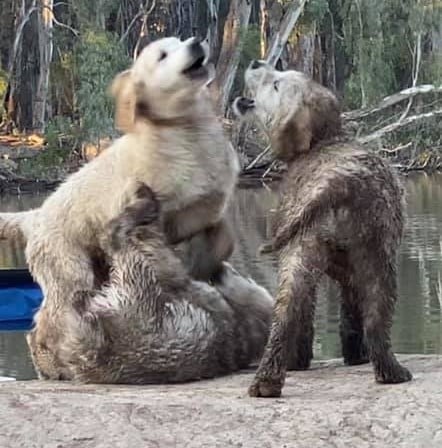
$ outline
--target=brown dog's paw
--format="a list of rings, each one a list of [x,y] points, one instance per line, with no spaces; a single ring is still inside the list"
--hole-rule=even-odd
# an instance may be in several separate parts
[[[375,371],[375,378],[376,382],[383,384],[397,384],[405,382],[411,381],[413,377],[410,371],[406,368],[397,363],[387,369],[380,371]]]
[[[282,381],[279,379],[274,380],[269,378],[261,379],[256,377],[255,379],[249,388],[248,393],[250,397],[276,398],[281,396],[282,386]]]

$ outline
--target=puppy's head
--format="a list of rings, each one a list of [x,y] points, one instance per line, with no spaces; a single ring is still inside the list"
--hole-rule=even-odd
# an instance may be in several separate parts
[[[140,119],[148,120],[154,123],[164,123],[176,121],[186,117],[192,109],[198,99],[200,91],[204,88],[209,81],[211,74],[208,64],[209,52],[207,43],[192,37],[184,41],[173,37],[169,37],[152,42],[143,49],[131,68],[117,75],[110,90],[116,99],[116,127],[125,132],[131,132],[134,128],[135,122]]]
[[[278,71],[264,61],[253,60],[245,72],[245,85],[250,94],[250,98],[240,97],[235,100],[233,106],[234,111],[238,116],[242,117],[252,113],[257,117],[268,133],[271,139],[273,149],[280,158],[290,160],[297,153],[307,151],[318,142],[337,134],[340,129],[340,114],[338,101],[331,91],[313,81],[301,72],[291,70],[287,71]]]

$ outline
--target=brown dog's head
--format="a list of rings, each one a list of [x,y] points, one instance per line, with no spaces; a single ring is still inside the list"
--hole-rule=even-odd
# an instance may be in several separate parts
[[[157,40],[146,46],[141,52],[131,68],[119,74],[114,80],[111,87],[111,92],[116,101],[116,127],[123,132],[133,132],[137,120],[146,120],[159,124],[183,120],[189,115],[199,97],[199,93],[207,84],[211,75],[208,65],[209,52],[207,43],[192,37],[183,41],[172,37]]]
[[[245,80],[246,86],[250,93],[250,98],[238,97],[233,104],[234,112],[239,116],[243,116],[251,112],[255,114],[270,136],[273,149],[277,156],[285,160],[290,160],[298,153],[307,151],[320,141],[332,137],[340,132],[340,115],[339,104],[332,92],[310,79],[301,72],[291,70],[287,71],[278,71],[265,62],[256,60],[251,62],[245,73]]]

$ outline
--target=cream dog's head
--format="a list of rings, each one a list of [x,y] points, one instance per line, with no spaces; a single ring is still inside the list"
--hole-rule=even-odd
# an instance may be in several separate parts
[[[137,120],[146,120],[160,124],[165,124],[182,119],[188,116],[209,80],[211,71],[208,65],[209,51],[207,43],[193,37],[183,41],[172,37],[157,40],[146,46],[141,52],[131,68],[119,74],[112,83],[111,91],[116,100],[116,126],[123,132],[133,132]]]

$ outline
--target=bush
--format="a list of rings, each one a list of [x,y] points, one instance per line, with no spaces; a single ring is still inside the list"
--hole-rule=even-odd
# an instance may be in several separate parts
[[[115,36],[104,32],[89,31],[82,35],[80,42],[75,49],[78,84],[77,98],[78,104],[78,112],[80,117],[80,133],[82,142],[97,142],[101,136],[113,134],[113,103],[107,92],[109,84],[116,74],[128,67],[130,61]]]

